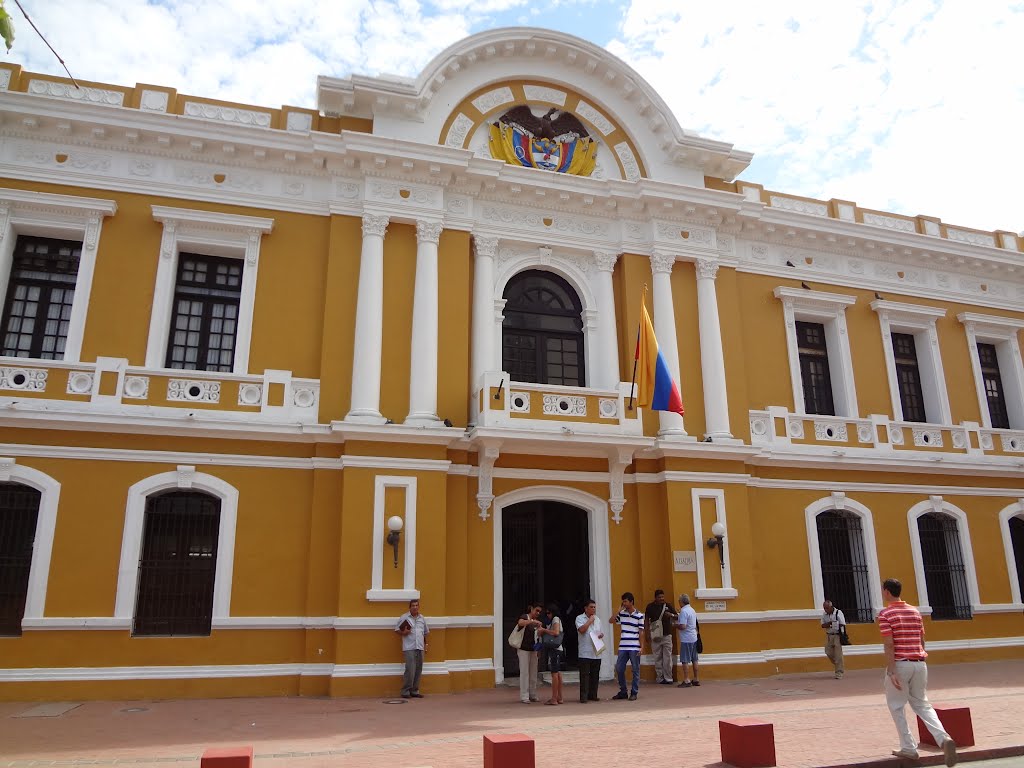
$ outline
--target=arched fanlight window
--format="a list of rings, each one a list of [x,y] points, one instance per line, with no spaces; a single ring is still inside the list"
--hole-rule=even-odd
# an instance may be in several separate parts
[[[502,365],[513,381],[584,387],[585,383],[584,339],[581,302],[575,290],[562,278],[552,273],[538,270],[529,270],[518,274],[509,281],[504,292],[505,301],[502,342]]]

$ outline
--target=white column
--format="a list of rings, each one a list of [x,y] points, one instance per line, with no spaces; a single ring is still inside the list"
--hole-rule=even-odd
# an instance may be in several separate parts
[[[437,405],[438,373],[438,241],[443,226],[441,222],[419,220],[417,224],[417,255],[412,320],[410,386],[410,412],[404,423],[414,425],[438,425]]]
[[[479,410],[477,391],[482,384],[483,376],[492,364],[495,331],[494,280],[494,259],[498,244],[498,238],[473,236],[475,255],[472,316],[471,407],[471,417],[474,423]]]
[[[702,377],[706,422],[705,438],[718,439],[733,439],[730,429],[723,347],[716,290],[717,262],[709,259],[698,259],[696,263],[697,279],[697,293]]]
[[[620,379],[620,367],[616,320],[615,302],[612,275],[618,256],[616,252],[594,251],[597,268],[596,302],[600,315],[598,322],[598,333],[599,339],[595,383],[595,387],[617,391]]]
[[[664,356],[670,373],[676,381],[680,383],[678,348],[674,307],[671,283],[671,271],[676,259],[674,255],[655,252],[651,257],[653,280],[654,323],[655,332],[661,352]],[[660,422],[659,436],[686,436],[683,417],[673,412],[659,412]]]
[[[344,420],[365,423],[382,423],[386,421],[379,411],[381,371],[384,275],[383,252],[384,238],[389,221],[387,216],[364,214],[362,221],[362,244],[357,299],[351,401],[351,408]]]

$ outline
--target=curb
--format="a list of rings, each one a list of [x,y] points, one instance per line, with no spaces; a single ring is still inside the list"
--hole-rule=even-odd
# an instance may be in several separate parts
[[[901,768],[913,766],[929,766],[944,765],[944,759],[941,753],[923,754],[919,759],[899,758],[894,756],[857,762],[831,764],[822,768]],[[1024,745],[1014,746],[976,749],[970,748],[958,751],[959,763],[963,763],[1004,758],[1018,756],[1024,756]]]

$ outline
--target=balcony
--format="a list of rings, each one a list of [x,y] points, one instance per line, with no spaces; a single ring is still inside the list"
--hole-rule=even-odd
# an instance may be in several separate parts
[[[317,423],[320,385],[319,380],[293,378],[290,371],[268,370],[261,375],[244,375],[137,367],[129,366],[126,359],[100,357],[95,363],[79,363],[21,358],[0,357],[0,413],[10,418],[14,412],[39,414],[59,419],[61,415],[118,416],[172,419],[202,419],[206,414],[218,421],[313,424]]]
[[[506,372],[490,372],[484,375],[483,385],[475,394],[479,411],[477,426],[483,428],[502,428],[540,433],[552,433],[602,436],[643,437],[643,427],[639,408],[629,409],[630,382],[622,382],[616,390],[546,385],[511,381]]]

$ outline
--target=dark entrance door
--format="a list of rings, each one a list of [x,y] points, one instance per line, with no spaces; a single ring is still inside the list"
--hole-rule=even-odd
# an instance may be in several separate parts
[[[529,602],[557,603],[566,632],[564,646],[569,666],[575,666],[577,658],[576,634],[573,630],[575,618],[583,611],[583,601],[590,596],[589,544],[587,514],[585,510],[563,503],[547,501],[532,501],[518,504],[504,510],[502,514],[502,553],[503,575],[502,637],[506,637]],[[505,677],[519,676],[518,655],[507,643],[503,643]]]
[[[1018,516],[1009,519],[1009,526],[1011,537],[1011,544],[1016,566],[1016,575],[1018,582],[1020,592],[1024,596],[1024,518]]]

